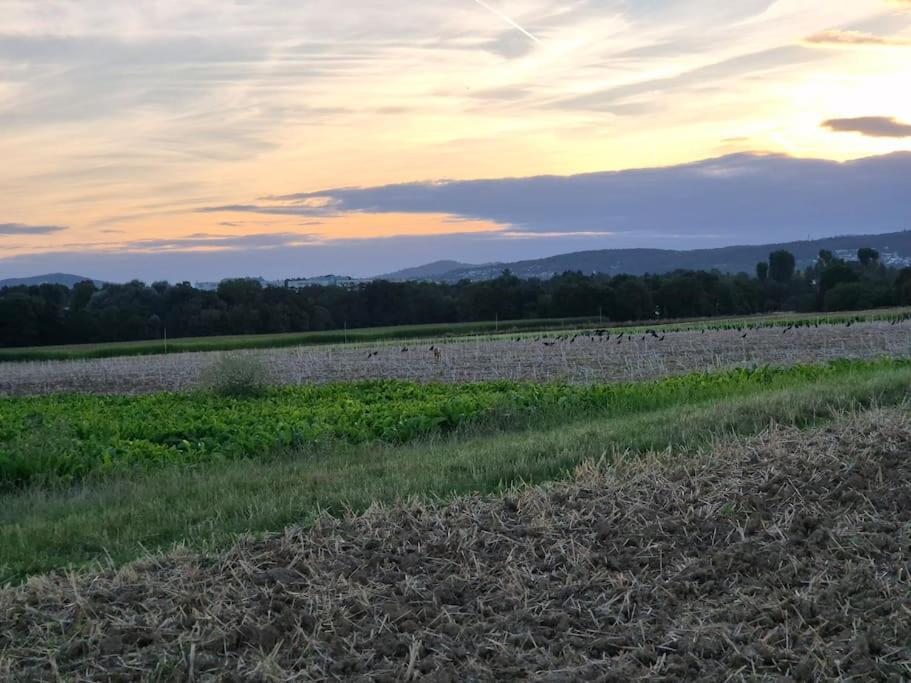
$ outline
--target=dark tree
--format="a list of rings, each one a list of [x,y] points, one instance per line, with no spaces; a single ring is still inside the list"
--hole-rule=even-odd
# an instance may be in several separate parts
[[[767,262],[759,262],[756,266],[756,272],[757,278],[760,282],[764,282],[768,279],[769,265]]]
[[[833,289],[839,285],[857,282],[860,278],[859,274],[849,265],[843,262],[835,262],[826,268],[821,274],[819,280],[819,287],[820,291],[823,296],[829,291]]]
[[[778,250],[770,254],[769,259],[769,275],[773,281],[780,283],[786,283],[791,281],[795,273],[796,263],[794,255],[785,250]]]
[[[863,247],[858,250],[857,255],[861,266],[865,268],[878,262],[880,255],[877,250],[867,247]]]

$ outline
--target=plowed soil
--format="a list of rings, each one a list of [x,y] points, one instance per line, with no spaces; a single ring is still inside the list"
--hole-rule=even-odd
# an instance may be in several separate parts
[[[777,428],[760,438],[718,448],[707,454],[620,458],[615,465],[587,465],[569,482],[498,497],[465,498],[449,504],[408,503],[344,519],[322,518],[315,527],[263,540],[246,540],[218,558],[173,555],[98,574],[46,577],[0,592],[0,676],[10,680],[299,680],[332,679],[389,681],[586,680],[909,680],[911,669],[911,417],[906,410],[842,417],[830,426],[806,433]]]

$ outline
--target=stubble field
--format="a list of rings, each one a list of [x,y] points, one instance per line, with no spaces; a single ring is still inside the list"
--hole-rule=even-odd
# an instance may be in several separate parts
[[[883,357],[896,358],[911,356],[911,322],[904,320],[835,324],[671,331],[656,330],[654,334],[639,330],[634,333],[616,330],[599,335],[587,332],[454,340],[430,340],[367,345],[363,344],[233,352],[254,358],[263,365],[271,384],[289,385],[381,379],[457,383],[505,380],[517,381],[586,383],[646,380],[695,372],[708,372],[763,365],[786,366],[840,359],[866,360]],[[137,394],[161,391],[183,391],[199,387],[202,375],[224,355],[218,351],[164,355],[82,360],[4,363],[0,368],[0,395],[17,396],[65,392],[111,394]]]

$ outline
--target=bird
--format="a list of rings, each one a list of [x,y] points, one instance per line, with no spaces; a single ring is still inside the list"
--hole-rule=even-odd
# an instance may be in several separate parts
[[[408,347],[403,347],[401,350],[402,353],[408,352]]]
[[[741,336],[741,338],[746,338],[748,335],[747,331],[746,333],[745,331]]]

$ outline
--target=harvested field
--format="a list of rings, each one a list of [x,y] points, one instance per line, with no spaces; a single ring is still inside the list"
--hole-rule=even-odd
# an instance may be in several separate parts
[[[339,520],[324,516],[311,530],[290,530],[280,537],[242,542],[221,558],[170,555],[99,575],[51,576],[0,592],[0,675],[10,680],[255,680],[326,679],[459,681],[528,678],[539,680],[823,679],[908,680],[911,666],[911,415],[898,409],[842,418],[831,426],[807,432],[783,429],[703,455],[627,459],[614,466],[580,468],[574,481],[497,498],[466,498],[445,506],[410,504]]]
[[[275,384],[300,384],[371,379],[401,379],[418,381],[471,382],[495,380],[567,381],[575,383],[642,380],[701,371],[711,371],[754,365],[789,365],[839,359],[868,359],[880,357],[907,357],[911,352],[910,323],[880,321],[845,325],[808,326],[666,332],[659,335],[549,336],[522,336],[511,338],[363,345],[347,345],[239,352],[260,358]],[[0,366],[0,395],[27,395],[60,392],[111,393],[139,393],[190,389],[198,386],[201,374],[222,355],[216,352],[85,360],[11,363]]]

